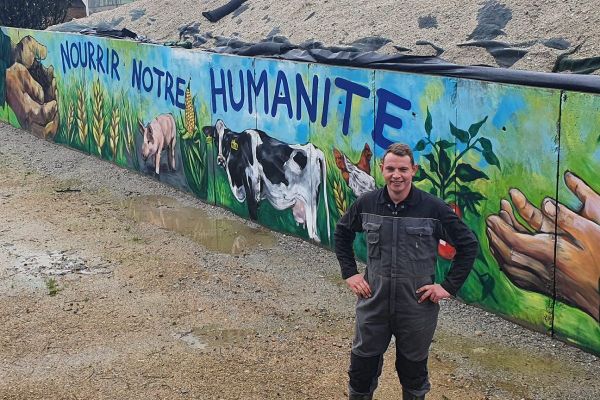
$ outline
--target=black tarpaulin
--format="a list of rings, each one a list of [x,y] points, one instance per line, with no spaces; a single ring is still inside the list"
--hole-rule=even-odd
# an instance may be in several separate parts
[[[206,51],[252,57],[263,57],[302,62],[308,62],[350,67],[380,69],[413,73],[435,75],[521,85],[594,93],[600,93],[600,76],[571,73],[558,73],[527,71],[478,65],[464,66],[451,63],[435,56],[416,56],[404,54],[392,55],[381,54],[374,51],[362,51],[358,45],[327,47],[316,41],[308,41],[298,45],[293,44],[284,36],[274,36],[257,43],[251,43],[235,38],[207,36],[215,42],[215,47],[205,49]],[[591,72],[591,66],[600,65],[600,58],[573,60],[566,58],[567,53],[564,58],[559,58],[555,70],[562,71],[570,67],[578,67],[581,72]],[[91,28],[77,31],[81,33],[103,36],[135,38],[137,40],[147,42],[147,38],[140,36],[126,29],[118,30]],[[167,44],[181,46],[180,42]]]
[[[600,93],[600,76],[565,73],[553,73],[518,70],[484,66],[463,66],[447,62],[441,58],[431,56],[387,55],[372,52],[364,52],[346,51],[342,49],[331,50],[327,48],[303,48],[286,43],[276,42],[262,42],[255,44],[245,44],[238,47],[234,47],[236,43],[214,49],[215,52],[256,57],[264,56],[279,59],[363,68],[382,69],[405,72],[453,77],[548,88],[594,93]]]

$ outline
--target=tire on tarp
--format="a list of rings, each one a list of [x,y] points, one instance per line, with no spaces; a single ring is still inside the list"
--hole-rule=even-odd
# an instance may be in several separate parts
[[[222,6],[211,11],[203,12],[202,11],[202,15],[207,18],[211,22],[216,22],[227,15],[234,11],[243,4],[246,0],[231,0],[226,4]]]

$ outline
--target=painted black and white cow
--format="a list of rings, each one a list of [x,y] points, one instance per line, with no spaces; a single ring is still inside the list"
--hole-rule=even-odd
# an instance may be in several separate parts
[[[234,132],[227,128],[222,120],[218,120],[215,125],[202,127],[204,134],[214,140],[218,146],[217,164],[226,170],[231,189],[236,199],[240,202],[247,201],[250,218],[256,220],[260,201],[266,198],[275,209],[282,210],[291,208],[296,222],[303,225],[307,230],[310,238],[318,242],[320,241],[317,231],[317,214],[320,189],[322,183],[327,217],[327,234],[330,239],[330,228],[326,189],[326,164],[323,152],[310,143],[302,145],[298,144],[288,144],[269,136],[265,132],[254,129],[247,129],[242,132]]]

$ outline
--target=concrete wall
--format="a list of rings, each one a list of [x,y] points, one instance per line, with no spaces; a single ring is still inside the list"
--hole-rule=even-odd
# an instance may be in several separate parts
[[[384,184],[379,167],[384,150],[391,141],[409,143],[422,170],[415,185],[445,199],[475,232],[480,240],[481,252],[459,298],[600,355],[600,260],[600,172],[600,96],[556,90],[377,70],[347,68],[213,54],[78,35],[2,28],[0,70],[6,96],[0,96],[0,119],[46,139],[67,145],[158,179],[269,227],[332,247],[335,223],[360,193]],[[289,144],[306,156],[301,164],[306,174],[295,187],[285,189],[292,202],[267,197],[275,188],[259,187],[250,170],[227,172],[218,161],[244,151],[243,136],[233,135],[248,129],[263,131],[271,140]],[[156,157],[143,157],[149,137],[139,132],[150,124],[155,134],[175,143],[171,154],[165,145],[157,170]],[[453,249],[448,244],[440,244],[436,279],[441,281],[450,268]],[[14,53],[17,46],[38,55],[38,61],[28,66],[24,58]],[[36,102],[25,101],[24,90],[38,82],[45,95],[29,94]],[[212,133],[226,127],[232,132],[224,146]],[[174,121],[173,130],[161,131],[153,120]],[[355,246],[356,254],[364,260],[366,247],[361,236]],[[273,172],[282,176],[291,171],[289,166]]]

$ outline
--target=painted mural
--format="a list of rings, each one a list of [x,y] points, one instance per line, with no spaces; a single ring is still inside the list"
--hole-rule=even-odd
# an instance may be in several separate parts
[[[334,225],[356,198],[383,184],[380,166],[384,150],[392,141],[410,144],[421,167],[414,183],[419,187],[442,198],[477,233],[481,249],[473,270],[459,294],[461,299],[600,355],[600,175],[599,96],[449,78],[212,54],[87,36],[2,28],[0,35],[0,119],[48,139],[104,159],[192,193],[202,199],[273,229],[332,247]],[[436,281],[443,281],[455,252],[452,243],[440,242]],[[364,259],[366,248],[363,237],[355,242],[355,253]]]
[[[54,68],[51,63],[46,66],[42,62],[48,56],[46,47],[37,40],[48,35],[41,34],[37,38],[27,35],[14,43],[3,31],[0,35],[0,52],[2,59],[0,70],[4,72],[3,82],[0,86],[3,90],[0,99],[4,109],[3,113],[6,119],[31,132],[41,137],[53,137],[58,127],[58,115],[57,84]]]
[[[556,91],[519,87],[489,83],[460,81],[458,101],[463,112],[458,120],[480,120],[487,117],[487,121],[480,129],[480,133],[491,140],[482,151],[491,146],[498,155],[492,160],[500,159],[496,168],[487,169],[490,183],[481,180],[476,185],[485,196],[480,202],[480,214],[466,220],[479,237],[482,251],[463,293],[466,301],[473,302],[541,331],[551,332],[553,303],[552,285],[546,287],[544,292],[532,290],[525,282],[533,282],[518,250],[523,246],[529,246],[525,237],[509,237],[505,234],[519,222],[518,227],[528,215],[523,213],[518,216],[522,202],[515,202],[517,191],[526,191],[532,202],[539,202],[546,194],[555,195],[558,150],[557,146],[560,93]],[[547,231],[547,238],[551,244],[554,240],[553,232]],[[536,146],[535,157],[531,156],[533,142]]]
[[[556,214],[555,221],[557,234],[555,262],[556,267],[555,282],[557,303],[554,309],[553,329],[556,335],[569,342],[587,345],[597,351],[597,345],[600,335],[600,224],[600,136],[598,128],[600,121],[600,97],[587,94],[564,92],[562,96],[561,107],[560,166],[558,172],[559,179],[557,197],[545,199],[539,208],[543,214],[552,217]],[[541,235],[536,232],[535,238]]]

